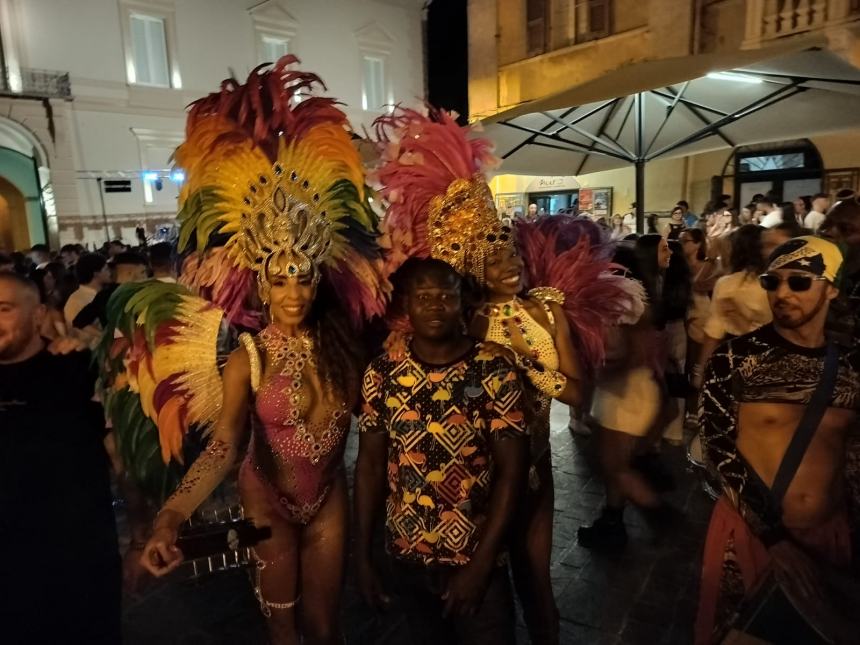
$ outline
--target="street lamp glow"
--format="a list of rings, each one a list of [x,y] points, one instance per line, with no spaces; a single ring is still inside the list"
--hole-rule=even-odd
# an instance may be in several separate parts
[[[734,72],[711,72],[706,75],[707,78],[715,80],[719,80],[732,81],[750,84],[761,84],[765,81],[758,77]]]

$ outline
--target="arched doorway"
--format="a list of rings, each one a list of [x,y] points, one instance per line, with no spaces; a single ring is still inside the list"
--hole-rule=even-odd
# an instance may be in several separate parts
[[[29,248],[32,244],[56,242],[58,234],[50,180],[47,151],[35,135],[22,124],[4,117],[0,118],[0,193],[6,199],[10,215],[10,231],[14,232],[13,240],[17,249]],[[22,198],[23,208],[19,205]]]
[[[8,252],[25,249],[31,245],[27,222],[26,202],[24,196],[16,186],[4,178],[0,176],[0,250]]]
[[[821,157],[815,145],[808,139],[775,143],[768,143],[739,147],[734,150],[726,163],[723,174],[723,179],[733,179],[734,195],[738,207],[744,206],[757,194],[770,195],[776,202],[790,201],[799,196],[812,195],[821,191],[823,179],[824,169]]]

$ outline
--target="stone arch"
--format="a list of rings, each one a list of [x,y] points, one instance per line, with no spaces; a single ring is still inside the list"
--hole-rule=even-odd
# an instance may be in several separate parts
[[[0,249],[7,252],[15,250],[22,250],[28,248],[30,239],[27,224],[26,202],[23,194],[16,185],[0,176]]]
[[[13,195],[12,201],[4,191],[10,210],[10,221],[15,224],[8,230],[16,232],[13,238],[17,248],[24,248],[32,244],[50,242],[49,227],[49,215],[56,224],[51,182],[50,157],[48,150],[36,134],[21,123],[9,118],[0,116],[0,178],[4,179],[9,194]],[[18,208],[12,187],[23,197],[24,206],[22,210]]]

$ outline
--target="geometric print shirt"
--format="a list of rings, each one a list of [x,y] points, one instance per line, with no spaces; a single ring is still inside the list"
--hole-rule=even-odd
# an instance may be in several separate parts
[[[492,442],[527,435],[522,406],[522,385],[515,366],[508,358],[491,356],[482,351],[482,343],[477,343],[467,354],[448,365],[424,364],[407,349],[404,360],[394,361],[384,354],[375,359],[366,370],[362,384],[363,406],[359,421],[359,432],[388,433],[388,495],[386,503],[386,548],[393,557],[422,564],[462,565],[468,562],[479,542],[493,483]]]

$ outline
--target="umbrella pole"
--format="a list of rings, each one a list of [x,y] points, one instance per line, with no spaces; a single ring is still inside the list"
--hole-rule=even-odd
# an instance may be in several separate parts
[[[635,164],[635,189],[636,207],[635,211],[636,225],[636,232],[640,234],[645,234],[644,217],[645,181],[645,160],[637,160]]]
[[[634,95],[634,111],[635,153],[636,157],[635,164],[636,227],[637,233],[641,234],[645,233],[644,219],[645,189],[645,158],[644,127],[644,94],[640,92]]]

